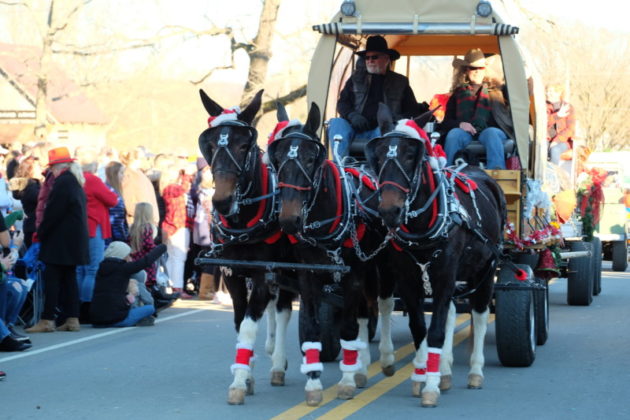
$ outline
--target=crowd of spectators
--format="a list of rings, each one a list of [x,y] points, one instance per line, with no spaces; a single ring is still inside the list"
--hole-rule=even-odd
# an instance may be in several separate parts
[[[154,155],[139,147],[120,155],[115,149],[97,150],[80,147],[71,152],[67,147],[41,143],[25,147],[15,144],[0,148],[0,235],[2,276],[0,280],[0,351],[25,351],[33,345],[27,334],[61,331],[76,332],[86,325],[102,327],[152,326],[159,312],[178,299],[200,298],[215,303],[230,304],[227,294],[221,292],[214,266],[194,266],[193,259],[210,244],[209,223],[212,206],[212,175],[207,162],[202,158],[162,154]],[[29,292],[38,281],[43,292],[43,310],[40,316],[32,316],[30,324],[19,316],[29,304]],[[6,375],[0,371],[0,380]]]

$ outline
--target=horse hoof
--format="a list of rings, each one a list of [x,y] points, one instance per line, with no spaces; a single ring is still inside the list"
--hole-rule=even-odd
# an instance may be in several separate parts
[[[245,395],[246,391],[245,389],[237,388],[230,388],[229,390],[227,402],[231,405],[240,405],[244,404]]]
[[[481,389],[483,386],[483,376],[476,374],[469,374],[468,379],[468,388],[471,389]]]
[[[321,390],[312,390],[310,391],[305,391],[305,401],[307,405],[312,407],[319,406],[323,400],[323,391]]]
[[[395,366],[393,365],[389,365],[391,366],[382,366],[382,371],[385,376],[390,377],[394,375],[395,373]]]
[[[337,396],[338,399],[346,400],[353,399],[356,388],[352,386],[344,385],[338,385],[338,389]]]
[[[357,388],[365,388],[367,384],[367,377],[366,375],[361,373],[358,373],[354,375],[354,377],[355,383]]]
[[[412,396],[418,398],[422,397],[421,396],[421,392],[424,385],[424,382],[422,382],[412,381]]]
[[[274,386],[284,386],[285,384],[285,372],[281,371],[274,371],[273,373],[272,371],[271,381],[271,385]]]
[[[255,383],[254,378],[248,378],[246,381],[246,395],[254,395],[254,387]]]
[[[426,392],[422,392],[422,397],[421,406],[424,407],[436,407],[438,402],[439,394],[440,393],[432,391],[428,391]]]
[[[452,375],[443,375],[445,376],[441,376],[439,386],[440,391],[447,391],[451,389],[452,387]]]

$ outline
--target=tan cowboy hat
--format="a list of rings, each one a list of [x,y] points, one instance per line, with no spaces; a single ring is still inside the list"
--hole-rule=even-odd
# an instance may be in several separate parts
[[[481,68],[486,67],[487,63],[486,62],[485,56],[482,50],[478,48],[476,48],[468,51],[464,57],[464,59],[455,58],[453,61],[453,66],[456,67],[464,66],[466,67]]]

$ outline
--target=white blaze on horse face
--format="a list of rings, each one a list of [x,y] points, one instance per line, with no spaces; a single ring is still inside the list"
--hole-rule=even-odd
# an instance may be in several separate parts
[[[472,311],[472,317],[474,333],[473,348],[470,360],[470,369],[469,374],[475,374],[483,377],[483,372],[482,372],[485,362],[483,351],[484,345],[484,341],[487,329],[489,314],[489,309],[486,309],[483,313],[479,313],[473,310]]]

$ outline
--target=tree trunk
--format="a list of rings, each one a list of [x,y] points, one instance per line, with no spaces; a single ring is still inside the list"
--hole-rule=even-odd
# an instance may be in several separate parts
[[[35,110],[36,113],[35,118],[34,135],[37,140],[44,140],[47,135],[47,118],[48,110],[47,106],[48,88],[48,79],[52,53],[53,34],[52,30],[53,24],[53,20],[54,0],[51,0],[48,16],[46,35],[42,44],[42,49],[37,77],[37,88]]]
[[[271,46],[280,3],[281,0],[264,0],[263,7],[260,17],[258,33],[253,41],[252,47],[247,51],[250,58],[250,66],[247,80],[241,101],[242,104],[248,104],[258,90],[262,89],[267,75],[268,63],[272,55],[271,50]]]

